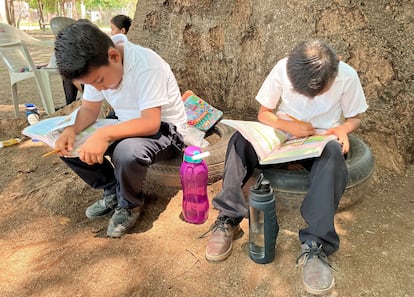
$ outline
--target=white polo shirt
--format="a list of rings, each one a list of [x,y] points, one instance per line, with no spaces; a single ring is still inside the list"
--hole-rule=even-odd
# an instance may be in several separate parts
[[[185,137],[187,119],[179,88],[174,75],[169,66],[160,56],[150,49],[131,43],[124,34],[118,34],[111,37],[115,44],[124,43],[123,71],[123,77],[122,81],[117,89],[110,89],[99,91],[90,85],[85,85],[83,99],[90,101],[103,101],[105,98],[114,110],[120,121],[126,121],[140,117],[143,110],[156,107],[161,107],[161,120],[175,125],[180,133]]]
[[[261,105],[274,110],[280,102],[278,114],[288,114],[302,121],[310,122],[315,128],[328,129],[340,125],[341,121],[341,116],[347,118],[355,116],[366,111],[368,107],[366,100],[357,72],[350,66],[343,62],[339,62],[338,73],[333,84],[329,90],[321,95],[311,98],[302,95],[294,91],[286,71],[287,57],[277,63],[265,80],[258,93],[256,99]]]

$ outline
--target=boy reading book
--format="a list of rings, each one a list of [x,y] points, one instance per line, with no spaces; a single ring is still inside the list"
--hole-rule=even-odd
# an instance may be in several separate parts
[[[111,38],[92,23],[78,21],[59,32],[56,38],[55,47],[56,61],[60,74],[66,78],[85,85],[82,101],[74,124],[65,128],[55,143],[55,148],[60,150],[59,155],[65,163],[91,187],[103,190],[103,198],[86,209],[86,216],[91,219],[112,214],[107,230],[108,237],[120,237],[135,225],[144,203],[142,188],[148,167],[155,162],[169,158],[179,153],[183,145],[182,138],[185,134],[187,121],[184,107],[176,80],[168,64],[152,50],[130,43],[124,34],[115,35]],[[73,149],[76,135],[96,121],[104,99],[108,101],[119,119],[119,123],[99,128],[79,147],[77,158],[65,158]],[[110,156],[110,161],[105,156]]]
[[[343,154],[349,151],[348,133],[355,131],[360,126],[360,118],[367,108],[366,100],[356,71],[344,62],[340,62],[335,52],[329,45],[317,40],[313,40],[299,43],[287,57],[277,62],[265,80],[255,99],[261,104],[258,113],[258,120],[267,125],[297,137],[306,137],[314,134],[316,128],[326,129],[328,134],[334,134],[338,140],[329,141],[319,157],[302,160],[301,164],[310,171],[309,190],[301,206],[301,214],[308,226],[299,231],[299,238],[301,245],[301,255],[297,258],[303,265],[303,282],[306,290],[313,294],[323,294],[334,288],[334,279],[327,258],[339,248],[339,238],[334,226],[334,215],[346,186],[348,177],[347,168]],[[206,259],[210,261],[220,261],[226,259],[231,253],[233,240],[239,238],[243,233],[238,224],[247,216],[248,210],[242,188],[259,164],[258,157],[252,145],[237,131],[229,141],[226,156],[222,190],[213,200],[213,204],[219,213],[206,248]],[[280,112],[290,116],[288,120],[277,116],[273,111],[277,108]],[[341,115],[345,118],[344,122],[340,121]]]

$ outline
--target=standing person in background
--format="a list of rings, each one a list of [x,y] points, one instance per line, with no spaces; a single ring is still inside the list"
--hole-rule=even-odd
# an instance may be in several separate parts
[[[123,15],[117,15],[113,17],[110,22],[111,31],[111,35],[120,34],[125,34],[125,36],[128,32],[132,22],[132,20],[129,16]]]
[[[127,35],[128,32],[132,22],[131,18],[125,15],[116,15],[111,19],[110,23],[111,31],[111,35],[122,34]],[[118,118],[115,113],[115,111],[111,110],[105,118],[116,119]]]

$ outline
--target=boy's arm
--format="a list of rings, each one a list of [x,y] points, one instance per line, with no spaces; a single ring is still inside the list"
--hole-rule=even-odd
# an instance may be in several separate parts
[[[277,117],[273,110],[261,105],[258,114],[258,118],[259,122],[272,126],[273,128],[281,130],[287,132],[292,135],[296,137],[305,137],[314,134],[315,130],[311,123],[307,122],[299,121],[285,120]]]
[[[132,119],[121,123],[100,128],[96,133],[98,133],[100,137],[112,142],[113,141],[130,137],[143,136],[143,137],[155,135],[159,131],[161,123],[161,107],[155,107],[141,111],[141,116],[138,118]]]
[[[347,118],[346,118],[344,123],[340,126],[329,129],[328,129],[327,133],[330,134],[334,134],[338,137],[338,141],[342,144],[342,149],[343,153],[347,153],[349,150],[350,145],[349,144],[348,134],[358,129],[360,125],[362,116],[362,114],[359,114],[353,117]]]
[[[84,100],[82,100],[82,103],[79,109],[77,116],[76,121],[73,127],[75,130],[76,134],[82,131],[86,128],[88,127],[95,122],[98,118],[101,109],[102,103],[102,101],[96,102]]]
[[[156,134],[159,130],[161,123],[161,107],[155,107],[141,111],[141,118],[137,118],[117,124],[103,127],[99,129],[87,139],[87,141],[78,149],[79,158],[84,162],[90,165],[103,162],[104,154],[111,142],[129,137],[144,136],[142,137],[149,136]]]

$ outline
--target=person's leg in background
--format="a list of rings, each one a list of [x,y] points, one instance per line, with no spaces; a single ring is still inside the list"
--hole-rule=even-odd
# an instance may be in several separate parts
[[[66,105],[68,105],[75,101],[77,98],[78,91],[80,86],[79,87],[75,85],[72,81],[66,78],[62,77],[63,88],[64,90],[66,102]]]

